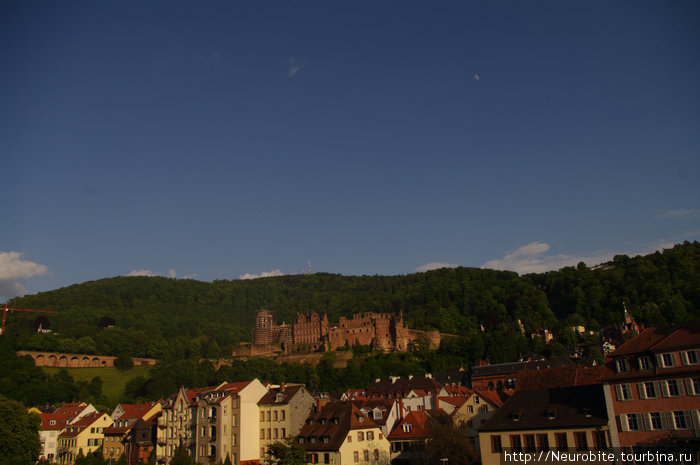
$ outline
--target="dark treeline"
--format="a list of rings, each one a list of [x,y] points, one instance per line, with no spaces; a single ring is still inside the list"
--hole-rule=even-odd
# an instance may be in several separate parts
[[[250,340],[255,312],[263,308],[275,310],[278,322],[293,322],[297,312],[326,311],[331,321],[363,311],[393,312],[403,310],[407,326],[414,329],[437,329],[444,333],[475,336],[483,326],[487,331],[504,334],[519,330],[515,322],[520,319],[528,332],[545,326],[559,335],[575,322],[593,329],[621,322],[623,301],[637,320],[647,325],[682,322],[700,317],[700,242],[686,243],[664,251],[639,257],[616,256],[613,261],[597,269],[587,268],[583,263],[553,272],[520,276],[516,273],[463,267],[398,276],[343,276],[324,273],[275,277],[261,279],[205,282],[157,277],[119,277],[90,282],[14,299],[9,304],[14,307],[56,310],[61,313],[49,316],[54,335],[38,334],[33,331],[36,314],[14,313],[8,317],[8,332],[12,332],[17,349],[53,350],[65,352],[154,357],[166,361],[194,357],[214,357],[230,354],[234,343]],[[113,318],[117,327],[102,331],[97,324],[105,317]],[[487,335],[479,344],[489,345]]]

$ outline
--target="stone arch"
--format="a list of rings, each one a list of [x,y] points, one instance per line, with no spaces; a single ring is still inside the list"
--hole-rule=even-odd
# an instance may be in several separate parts
[[[35,358],[35,365],[38,366],[44,366],[46,362],[45,358],[43,354],[37,354]]]
[[[63,355],[58,358],[58,366],[61,367],[68,367],[68,360],[67,356]]]
[[[49,366],[53,367],[57,365],[57,360],[55,355],[54,354],[50,354],[47,359],[47,366]]]
[[[94,357],[91,362],[91,367],[98,367],[100,366],[100,362],[99,358],[95,357]]]
[[[77,356],[73,356],[70,360],[70,367],[79,367],[80,365],[80,361],[78,357]]]
[[[88,356],[84,356],[81,361],[80,366],[83,367],[89,367],[90,365],[90,359]]]

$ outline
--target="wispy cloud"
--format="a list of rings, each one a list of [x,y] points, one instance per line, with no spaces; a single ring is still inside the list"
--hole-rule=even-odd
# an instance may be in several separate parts
[[[133,270],[124,276],[132,277],[137,276],[147,276],[151,277],[156,276],[158,275],[150,270],[142,269],[138,270],[134,269],[136,270]]]
[[[159,272],[155,272],[151,270],[145,269],[135,269],[126,274],[127,277],[142,276],[150,277],[161,276],[167,277],[172,279],[177,278],[177,272],[171,268],[166,273]],[[186,279],[192,279],[195,275],[186,275],[181,278]]]
[[[27,290],[21,280],[49,273],[47,266],[26,260],[22,260],[22,253],[18,252],[0,252],[0,296],[7,298],[17,297],[26,294]]]
[[[264,271],[259,274],[260,275],[256,274],[246,273],[238,277],[242,280],[253,279],[271,277],[282,276],[284,275],[279,268],[271,271]]]
[[[669,219],[686,220],[700,218],[700,209],[680,209],[676,210],[668,210],[660,213],[653,218],[659,220]]]
[[[651,243],[641,244],[628,244],[629,250],[612,252],[608,250],[595,251],[584,255],[554,254],[548,254],[550,247],[547,243],[540,241],[533,242],[506,254],[503,258],[491,260],[481,266],[484,268],[514,271],[520,274],[538,273],[560,269],[567,266],[574,266],[583,261],[588,266],[592,266],[612,260],[615,255],[623,254],[632,256],[651,253],[658,250],[672,247],[675,242],[666,240],[659,240]]]
[[[290,57],[287,63],[288,74],[288,78],[294,78],[300,70],[303,69],[306,63],[302,60],[301,62],[294,57]]]
[[[454,268],[460,265],[450,263],[440,262],[432,262],[418,267],[413,271],[420,272],[424,272],[444,268]]]
[[[473,79],[477,81],[481,80],[480,79],[480,75],[476,73],[473,74]]]

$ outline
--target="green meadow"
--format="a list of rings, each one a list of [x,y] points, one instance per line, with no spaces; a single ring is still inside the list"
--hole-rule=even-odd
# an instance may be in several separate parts
[[[61,369],[65,369],[75,381],[83,381],[90,382],[94,377],[99,376],[103,382],[102,392],[109,402],[116,405],[123,395],[126,384],[131,380],[139,376],[148,378],[149,374],[150,366],[134,366],[132,369],[124,371],[114,367],[74,368],[41,367],[47,374],[54,375],[58,373]]]

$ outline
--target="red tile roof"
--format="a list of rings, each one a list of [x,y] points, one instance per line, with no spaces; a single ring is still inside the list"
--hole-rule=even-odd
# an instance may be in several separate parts
[[[303,447],[308,450],[334,451],[339,449],[349,432],[354,429],[380,428],[372,419],[362,413],[358,407],[349,402],[330,402],[324,406],[321,411],[311,413],[297,437],[304,438]],[[329,442],[323,442],[325,437]]]
[[[148,402],[140,404],[119,404],[124,412],[118,419],[124,420],[127,419],[136,419],[141,418],[153,408],[158,402]]]
[[[43,431],[61,430],[67,426],[70,420],[69,415],[64,413],[43,413],[39,415],[42,421],[41,425],[39,429]],[[52,426],[51,422],[55,422]]]
[[[516,386],[516,391],[527,390],[535,390],[558,387],[569,386],[580,386],[592,384],[599,384],[605,371],[605,366],[586,367],[579,365],[573,365],[569,366],[555,367],[545,369],[525,371],[519,374]]]
[[[389,435],[388,438],[390,441],[395,440],[412,440],[427,439],[430,434],[430,418],[425,411],[410,411],[404,418],[394,429]],[[408,425],[410,425],[410,431],[406,430]]]

